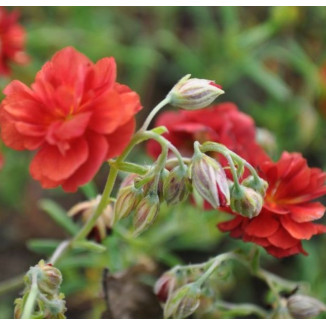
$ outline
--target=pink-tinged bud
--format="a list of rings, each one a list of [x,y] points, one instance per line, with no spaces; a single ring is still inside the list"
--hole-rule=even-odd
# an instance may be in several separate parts
[[[53,295],[58,293],[62,280],[62,275],[59,269],[55,268],[52,264],[47,264],[42,260],[35,266],[30,268],[29,272],[26,274],[28,278],[28,281],[31,285],[32,281],[32,275],[36,272],[38,276],[37,279],[37,283],[39,290],[43,293],[47,295]]]
[[[305,319],[317,317],[320,313],[326,311],[326,307],[325,304],[314,298],[309,296],[298,294],[294,294],[288,299],[287,304],[288,309],[292,317],[296,319]]]
[[[225,173],[223,168],[217,161],[210,157],[204,154],[200,155],[196,154],[193,158],[192,169],[192,183],[195,188],[202,197],[206,200],[215,208],[228,206],[230,203],[230,193],[229,189],[228,180]]]
[[[164,318],[171,318],[180,319],[185,318],[189,316],[195,312],[198,307],[200,303],[200,296],[201,292],[199,287],[194,283],[189,284],[185,285],[180,288],[173,293],[171,295],[165,305],[164,310]]]
[[[236,186],[233,186],[231,190],[231,204],[230,206],[233,212],[237,213],[245,217],[251,218],[259,215],[263,205],[263,198],[259,193],[252,189],[244,186],[240,186],[238,190]]]
[[[141,189],[138,189],[133,186],[126,186],[128,187],[121,188],[118,193],[116,203],[115,201],[114,210],[114,220],[115,222],[121,219],[128,217],[129,215],[135,208],[140,201],[142,197],[143,194]]]
[[[161,172],[157,188],[157,194],[159,197],[160,202],[162,202],[164,200],[163,191],[163,185],[165,181],[169,174],[169,172],[167,169],[163,169]],[[143,189],[143,192],[144,196],[145,196],[150,193],[150,192],[153,188],[153,186],[155,182],[155,177],[153,177],[153,179],[145,184],[142,189]]]
[[[157,217],[159,211],[160,203],[158,195],[150,192],[148,195],[141,200],[135,209],[135,212],[133,222],[135,228],[134,235],[136,236],[143,232],[145,230],[154,222],[156,217]]]
[[[139,175],[135,173],[131,173],[127,175],[122,181],[120,185],[120,186],[119,190],[120,189],[124,188],[128,186],[134,185],[134,184],[137,180],[139,177]]]
[[[216,98],[224,93],[220,85],[218,85],[213,81],[202,79],[190,78],[190,74],[183,77],[172,89],[168,95],[169,100],[171,105],[182,108],[188,110],[194,110],[203,108],[211,104]]]
[[[176,276],[173,272],[169,271],[169,272],[164,273],[157,281],[154,287],[154,293],[158,298],[161,302],[165,303],[170,295],[174,290],[176,285]]]
[[[248,176],[246,179],[245,178],[241,184],[246,187],[251,188],[257,192],[264,198],[268,187],[268,183],[263,179],[262,178],[258,178],[258,179],[253,176]]]
[[[183,169],[179,166],[177,166],[170,172],[163,185],[163,195],[165,200],[168,205],[173,205],[179,203],[183,201],[188,197],[189,193],[190,184],[189,180],[187,176],[187,170]]]

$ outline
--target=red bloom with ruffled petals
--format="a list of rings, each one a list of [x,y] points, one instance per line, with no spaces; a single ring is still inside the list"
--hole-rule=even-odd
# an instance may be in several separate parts
[[[196,140],[202,143],[206,141],[213,141],[223,144],[255,166],[262,161],[269,160],[269,158],[260,146],[256,143],[255,136],[256,133],[254,121],[251,117],[241,112],[237,109],[236,105],[230,102],[226,102],[203,109],[192,111],[170,111],[162,113],[158,118],[156,122],[156,126],[166,126],[169,132],[163,135],[176,146],[183,155],[190,156],[193,154],[193,144]],[[160,145],[153,141],[148,141],[148,151],[151,156],[156,157],[161,153]],[[227,162],[220,160],[222,165]]]
[[[232,220],[218,224],[220,231],[229,231],[231,236],[235,238],[241,238],[245,241],[253,242],[265,248],[267,252],[276,257],[280,258],[300,253],[306,254],[302,247],[301,240],[309,240],[312,236],[326,232],[326,225],[312,223],[324,215],[325,207],[319,202],[311,202],[326,193],[326,173],[317,168],[309,168],[305,159],[298,153],[291,153],[284,152],[279,161],[275,163],[270,161],[262,164],[261,169],[261,175],[269,184],[266,195],[263,209],[259,215],[251,219],[240,216],[236,216]]]
[[[41,183],[44,188],[52,188],[61,185],[67,191],[76,191],[77,187],[86,183],[92,179],[103,162],[120,154],[130,140],[134,131],[135,123],[134,115],[141,109],[138,95],[126,86],[116,83],[116,66],[114,58],[104,58],[94,64],[86,57],[70,46],[56,53],[51,60],[44,65],[30,88],[18,81],[11,82],[4,90],[6,97],[2,102],[0,119],[2,132],[2,139],[7,146],[17,150],[38,150],[29,168],[32,176]]]
[[[16,10],[12,12],[8,13],[4,8],[0,7],[0,75],[6,75],[10,74],[10,70],[9,63],[12,62],[19,64],[26,64],[29,60],[28,55],[24,52],[25,42],[25,32],[21,25],[20,26],[17,22],[19,14]]]

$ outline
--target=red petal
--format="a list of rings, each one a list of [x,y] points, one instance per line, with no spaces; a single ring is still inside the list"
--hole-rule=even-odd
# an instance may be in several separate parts
[[[270,213],[264,210],[259,214],[261,215],[258,216],[253,218],[245,228],[245,232],[249,235],[262,238],[270,236],[276,232],[279,227],[279,223],[276,219],[272,217]]]
[[[273,246],[265,248],[268,253],[276,257],[277,258],[282,258],[293,255],[297,254],[302,253],[305,255],[307,255],[307,254],[303,249],[300,243],[299,244],[291,248],[287,249],[278,248]]]
[[[318,202],[314,202],[310,203],[306,203],[301,205],[289,205],[288,207],[292,214],[291,215],[292,220],[293,220],[299,223],[312,221],[320,218],[324,215],[325,211],[325,206]]]
[[[268,237],[269,242],[276,247],[284,249],[288,249],[297,245],[299,241],[291,236],[283,227],[280,227],[272,236]]]
[[[219,230],[223,232],[227,232],[232,230],[238,227],[241,223],[243,219],[243,217],[237,216],[238,217],[234,217],[232,220],[220,223],[218,225]]]
[[[128,86],[122,84],[116,83],[115,82],[114,88],[120,95],[120,97],[122,105],[123,112],[122,117],[121,124],[123,124],[127,123],[130,119],[132,117],[140,110],[142,109],[139,96],[136,92],[132,91]]]
[[[135,128],[135,119],[133,118],[130,120],[124,125],[118,128],[115,132],[110,134],[111,135],[106,136],[106,138],[109,144],[109,150],[106,159],[109,159],[117,156],[120,155],[125,148],[128,144],[134,132]]]
[[[43,179],[45,180],[45,178],[54,181],[59,181],[64,180],[69,177],[87,160],[89,152],[88,148],[87,143],[84,139],[79,139],[71,144],[70,149],[66,151],[65,155],[62,155],[56,146],[48,145],[43,146],[39,151],[34,158],[31,163],[30,170],[31,175],[36,179],[40,181],[45,188],[45,181],[43,185]]]
[[[120,96],[116,91],[112,90],[101,96],[100,100],[94,101],[96,102],[91,101],[89,105],[91,105],[84,110],[92,110],[93,114],[89,124],[89,128],[95,132],[103,134],[109,134],[117,129],[121,122],[123,118],[124,113]]]
[[[88,145],[89,149],[89,153],[87,161],[69,178],[63,182],[62,186],[65,191],[73,192],[77,190],[78,187],[92,180],[95,175],[98,171],[104,161],[109,147],[107,142],[104,136],[93,133],[88,133],[87,138]]]
[[[310,222],[298,223],[293,220],[292,220],[290,216],[283,216],[281,220],[281,222],[283,226],[291,235],[292,236],[297,239],[304,239],[308,240],[314,235],[320,233],[320,227]]]

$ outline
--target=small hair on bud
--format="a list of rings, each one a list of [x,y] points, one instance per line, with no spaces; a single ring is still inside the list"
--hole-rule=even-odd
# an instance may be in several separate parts
[[[171,105],[184,109],[189,110],[194,110],[204,108],[212,103],[216,98],[224,93],[220,86],[213,81],[204,79],[190,78],[190,74],[183,77],[172,89],[168,95],[169,100]]]

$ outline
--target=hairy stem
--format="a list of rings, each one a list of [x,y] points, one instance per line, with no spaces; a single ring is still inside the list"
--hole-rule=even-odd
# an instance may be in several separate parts
[[[33,312],[35,304],[38,294],[37,276],[37,272],[34,271],[33,275],[32,276],[32,283],[29,295],[24,306],[24,308],[21,319],[30,319],[31,316]]]

